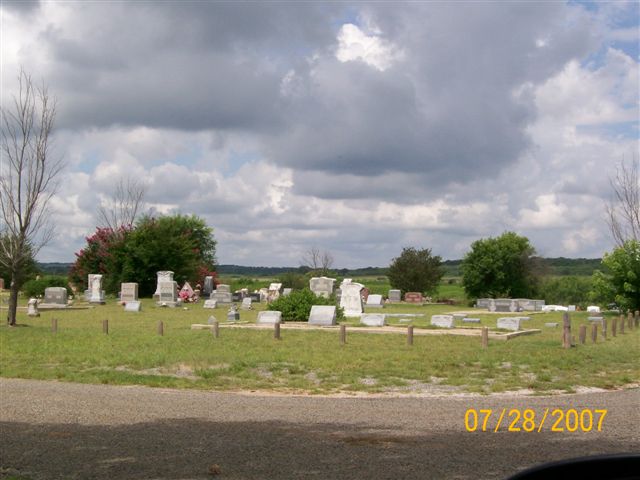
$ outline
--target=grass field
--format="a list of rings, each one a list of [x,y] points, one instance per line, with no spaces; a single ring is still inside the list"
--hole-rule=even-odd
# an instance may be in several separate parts
[[[636,329],[616,337],[563,350],[560,345],[561,329],[544,327],[545,322],[562,320],[559,313],[535,314],[527,324],[527,328],[541,328],[542,334],[518,337],[509,341],[492,341],[488,349],[481,349],[479,337],[443,336],[416,336],[412,347],[407,345],[405,336],[357,333],[356,321],[350,319],[347,345],[340,345],[337,331],[282,331],[282,340],[274,340],[271,331],[221,328],[217,339],[207,330],[190,330],[191,323],[205,323],[212,313],[222,324],[226,319],[226,309],[204,310],[201,303],[178,309],[156,308],[151,300],[143,300],[143,312],[126,314],[112,299],[108,305],[82,310],[42,312],[40,318],[28,318],[24,309],[19,312],[18,327],[0,326],[0,376],[111,384],[139,384],[168,387],[227,390],[272,390],[284,392],[331,393],[342,392],[498,392],[527,389],[542,393],[556,391],[573,392],[578,386],[612,388],[638,382],[640,378],[639,348],[640,332]],[[386,306],[384,313],[424,313],[411,322],[417,327],[427,326],[432,314],[450,312],[460,308],[443,305],[414,306],[402,304]],[[572,329],[577,338],[578,325],[587,323],[587,313],[572,314]],[[478,311],[482,324],[494,328],[496,316]],[[255,322],[257,311],[241,312],[241,321]],[[102,334],[102,319],[109,319],[109,335]],[[51,333],[51,320],[58,318],[58,334]],[[164,337],[157,334],[157,321],[164,321]],[[389,324],[408,325],[392,317]]]

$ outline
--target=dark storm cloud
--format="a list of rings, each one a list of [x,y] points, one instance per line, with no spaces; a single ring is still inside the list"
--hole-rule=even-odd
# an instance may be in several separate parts
[[[7,8],[8,10],[17,12],[21,14],[28,14],[33,12],[37,10],[40,6],[40,0],[3,0],[0,3],[3,8]]]
[[[540,4],[534,8],[511,4],[469,3],[464,6],[427,3],[405,5],[401,8],[382,6],[364,7],[375,24],[381,28],[385,40],[403,50],[405,57],[383,72],[361,62],[340,63],[333,58],[324,58],[301,76],[306,96],[298,100],[292,124],[286,136],[276,137],[271,144],[271,158],[299,170],[319,171],[340,175],[375,176],[387,172],[400,172],[420,176],[423,183],[431,186],[495,176],[505,166],[515,162],[531,144],[525,129],[537,117],[530,86],[557,73],[568,60],[585,55],[592,43],[586,20],[580,17],[567,18],[567,9],[559,4]],[[328,187],[327,198],[334,198],[340,189],[348,189],[347,184]],[[322,196],[316,187],[311,194]]]
[[[64,26],[49,26],[39,35],[50,58],[52,88],[66,99],[60,103],[59,126],[69,128],[142,125],[183,130],[235,130],[256,136],[268,161],[297,171],[296,192],[327,198],[427,198],[446,189],[448,185],[495,177],[507,166],[514,163],[532,145],[526,129],[536,118],[532,87],[558,72],[569,59],[583,57],[593,43],[586,18],[562,4],[426,3],[392,4],[327,4],[145,3],[75,3]],[[384,72],[361,61],[340,62],[335,58],[336,36],[343,23],[354,20],[353,11],[361,11],[360,24],[366,35],[368,21],[380,28],[380,39],[402,53]],[[411,179],[405,189],[401,178],[390,188],[382,184],[385,174],[407,174]],[[351,182],[338,183],[349,176],[357,177]],[[309,184],[314,177],[323,183]]]
[[[53,64],[49,78],[56,91],[63,92],[66,100],[60,107],[60,125],[67,128],[78,127],[120,125],[140,125],[191,130],[212,129],[271,130],[284,122],[279,96],[280,80],[291,64],[312,53],[318,45],[330,43],[335,38],[334,7],[306,5],[279,8],[275,5],[187,2],[189,3],[78,4],[64,28],[49,26],[39,36]]]

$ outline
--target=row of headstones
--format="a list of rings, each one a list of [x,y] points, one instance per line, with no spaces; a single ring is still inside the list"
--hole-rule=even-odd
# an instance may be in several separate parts
[[[333,293],[338,293],[341,298],[345,294],[343,286],[350,283],[354,285],[359,285],[361,290],[365,288],[365,286],[345,278],[336,292],[335,285],[336,279],[327,277],[312,277],[309,282],[309,287],[312,292],[318,296],[329,298]],[[419,292],[405,292],[404,301],[410,303],[424,303],[424,296]],[[388,299],[390,303],[402,302],[401,290],[395,289],[388,290]],[[367,298],[367,306],[372,306],[374,307],[383,305],[383,299],[381,295],[369,295]]]
[[[521,299],[515,299],[503,298],[499,299],[487,298],[481,298],[476,300],[476,308],[485,308],[489,311],[494,312],[512,312],[512,313],[526,310],[527,311],[542,311],[545,304],[545,300]]]

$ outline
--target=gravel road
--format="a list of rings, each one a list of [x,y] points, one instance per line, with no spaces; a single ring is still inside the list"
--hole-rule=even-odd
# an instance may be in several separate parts
[[[28,479],[323,479],[501,479],[535,464],[566,458],[605,453],[638,452],[640,448],[640,389],[544,397],[504,396],[460,396],[392,398],[388,397],[344,398],[245,394],[78,384],[0,378],[0,479],[18,475]],[[608,409],[601,432],[550,432],[550,422],[541,432],[507,432],[505,423],[497,433],[492,432],[501,409],[534,409],[541,418],[545,408]],[[470,433],[465,430],[464,414],[469,408],[495,410],[489,422],[492,431]],[[220,473],[213,476],[208,469],[217,464]]]

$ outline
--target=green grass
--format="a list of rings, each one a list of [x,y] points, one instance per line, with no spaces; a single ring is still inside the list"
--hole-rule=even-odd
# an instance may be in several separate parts
[[[226,318],[226,309],[204,310],[201,303],[182,309],[156,308],[150,300],[143,300],[143,312],[126,314],[115,302],[87,310],[43,312],[39,318],[29,318],[24,311],[19,311],[18,328],[0,327],[0,376],[111,384],[138,384],[167,387],[226,390],[269,390],[311,393],[409,391],[441,389],[489,393],[527,388],[539,393],[554,391],[572,392],[579,386],[614,388],[640,381],[640,366],[638,361],[639,329],[594,345],[589,342],[566,351],[560,347],[560,329],[544,328],[544,322],[561,321],[560,313],[534,314],[526,327],[543,329],[542,334],[518,337],[507,342],[491,340],[489,349],[481,350],[479,337],[445,336],[416,336],[412,347],[407,346],[405,335],[382,335],[358,333],[356,328],[350,329],[346,345],[340,345],[338,331],[300,331],[282,330],[282,341],[273,340],[271,330],[220,329],[220,338],[215,339],[208,330],[190,330],[191,323],[205,323],[212,313],[222,324]],[[408,323],[392,317],[389,324],[427,327],[431,315],[459,309],[445,305],[413,306],[415,305],[387,305],[383,313],[424,313]],[[572,328],[577,338],[579,324],[587,324],[587,313],[572,314]],[[482,324],[494,328],[497,316],[477,312]],[[258,313],[241,311],[242,321],[254,322]],[[102,319],[109,319],[109,336],[102,333]],[[58,318],[58,334],[51,333],[51,319]],[[156,334],[157,323],[164,321],[164,337]],[[356,321],[350,320],[347,324],[356,326]]]

